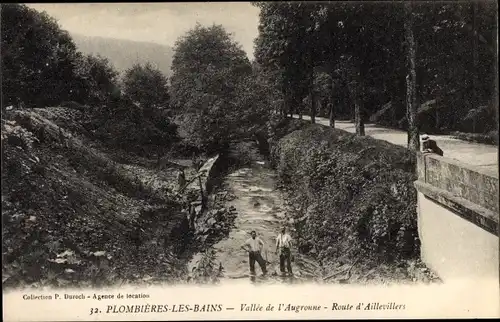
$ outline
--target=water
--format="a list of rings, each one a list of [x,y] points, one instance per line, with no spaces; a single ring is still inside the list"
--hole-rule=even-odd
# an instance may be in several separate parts
[[[249,266],[248,253],[240,248],[250,236],[250,231],[255,230],[257,234],[264,242],[266,246],[263,252],[263,258],[268,260],[267,268],[269,276],[264,279],[256,278],[267,283],[290,281],[290,279],[285,280],[279,277],[279,257],[275,252],[275,240],[282,226],[288,222],[282,194],[276,187],[276,175],[264,160],[254,161],[251,167],[242,168],[228,175],[225,181],[229,191],[237,197],[226,205],[234,206],[238,214],[235,220],[235,227],[230,232],[228,237],[215,244],[212,248],[216,251],[216,261],[221,263],[224,268],[224,276],[221,282],[227,282],[231,280],[249,278]],[[292,264],[294,275],[293,282],[308,280],[317,273],[318,266],[314,261],[294,252],[295,260]],[[256,263],[256,272],[257,276],[261,275],[260,266]],[[199,258],[199,253],[191,262],[191,268]]]

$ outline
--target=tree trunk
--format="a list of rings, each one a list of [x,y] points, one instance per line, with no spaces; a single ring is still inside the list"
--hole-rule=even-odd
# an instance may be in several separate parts
[[[310,117],[311,119],[311,123],[313,124],[315,123],[316,109],[317,109],[316,104],[317,103],[315,95],[313,90],[311,88],[310,92],[311,106],[311,113]]]
[[[301,120],[303,119],[303,110],[301,102],[300,103],[297,99],[295,106],[296,106],[300,121]]]
[[[411,3],[406,3],[406,10],[407,16],[404,23],[405,35],[407,46],[407,59],[408,73],[406,77],[406,104],[407,110],[408,132],[408,148],[414,151],[418,151],[420,145],[417,112],[418,104],[417,106],[416,79],[416,48],[413,33],[413,17]]]
[[[362,96],[364,90],[363,85],[362,77],[360,77],[360,71],[358,68],[356,71],[356,81],[354,87],[354,101],[355,105],[354,112],[354,117],[356,133],[357,135],[364,136],[365,134],[363,115],[362,111],[363,107],[363,103]]]
[[[396,103],[394,98],[392,96],[390,101],[391,107],[391,123],[390,121],[391,126],[396,126],[398,125],[398,121],[396,117],[396,109],[397,103]]]
[[[436,109],[435,118],[435,126],[436,130],[438,130],[439,132],[440,126],[439,128],[440,122],[440,118],[439,111],[440,110]]]
[[[493,111],[495,118],[495,122],[492,124],[498,124],[499,120],[499,95],[497,94],[498,95],[493,95],[493,104],[489,104],[493,110]],[[493,93],[498,93],[499,89],[498,65],[498,59],[494,59],[493,69],[494,71],[494,75],[496,75],[494,78],[494,89]],[[497,6],[497,12],[496,16],[497,18],[495,20],[497,21],[495,30],[491,33],[493,33],[493,42],[494,44],[498,44],[498,5]],[[499,138],[497,134],[495,141],[495,142],[498,146],[499,143]]]
[[[289,97],[285,98],[285,116],[290,115],[290,118],[293,118],[293,103]],[[289,93],[286,94],[289,95]]]
[[[354,117],[356,133],[358,135],[363,136],[365,135],[364,126],[361,113],[362,106],[362,102],[359,95],[359,89],[356,90],[355,102]]]
[[[333,101],[328,103],[329,107],[329,125],[331,128],[335,128],[335,113]]]
[[[334,91],[333,72],[328,79],[329,95],[329,99],[327,100],[328,104],[329,116],[329,125],[331,128],[335,128],[335,112]]]
[[[478,54],[477,19],[477,5],[478,5],[477,1],[473,1],[471,5],[472,5],[472,26],[473,30],[472,35],[472,55],[473,60],[472,79],[472,90],[471,107],[476,108],[478,104],[477,91],[477,76]],[[476,117],[474,117],[473,120],[472,132],[475,133],[476,131]]]

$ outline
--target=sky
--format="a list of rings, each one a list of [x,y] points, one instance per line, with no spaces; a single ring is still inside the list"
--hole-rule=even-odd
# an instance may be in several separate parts
[[[203,25],[222,24],[247,53],[250,59],[253,59],[253,40],[258,35],[259,9],[246,2],[185,2],[183,3],[78,3],[26,4],[30,7],[40,11],[45,11],[57,20],[62,28],[72,33],[76,33],[88,36],[97,36],[158,43],[173,47],[177,38],[193,27],[198,22]]]

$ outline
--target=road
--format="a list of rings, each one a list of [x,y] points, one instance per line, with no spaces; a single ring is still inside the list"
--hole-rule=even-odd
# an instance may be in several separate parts
[[[454,138],[448,135],[430,135],[431,139],[435,140],[444,152],[445,157],[454,159],[467,164],[475,166],[483,172],[498,178],[498,148],[496,146],[464,141]],[[365,134],[374,138],[387,141],[393,144],[406,147],[407,145],[407,133],[401,130],[386,128],[372,124],[365,124]],[[335,121],[335,128],[343,130],[351,133],[355,133],[355,128],[354,123],[347,121]],[[329,119],[316,116],[316,123],[329,126]],[[303,120],[310,120],[309,116],[304,115]],[[298,118],[298,115],[294,115],[294,118]]]

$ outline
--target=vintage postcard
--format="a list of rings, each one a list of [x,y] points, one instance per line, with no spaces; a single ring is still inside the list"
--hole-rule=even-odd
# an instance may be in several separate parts
[[[1,4],[2,212],[2,255],[3,317],[5,321],[231,320],[266,319],[500,318],[498,131],[498,2],[486,1],[410,1],[83,3],[49,3]]]

